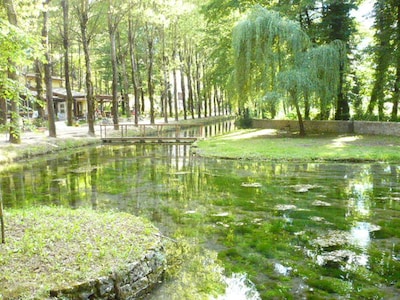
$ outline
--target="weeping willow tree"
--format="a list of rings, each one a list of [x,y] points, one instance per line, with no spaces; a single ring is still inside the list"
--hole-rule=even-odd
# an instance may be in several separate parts
[[[328,44],[310,48],[305,54],[302,65],[302,69],[307,69],[307,74],[313,81],[310,92],[313,94],[315,102],[315,106],[318,107],[319,113],[319,119],[324,120],[329,119],[331,109],[333,109],[337,102],[338,92],[340,88],[341,72],[341,65],[346,65],[346,44],[339,40],[336,40]]]
[[[235,56],[235,73],[237,92],[239,96],[239,108],[243,109],[252,105],[256,98],[270,99],[271,93],[280,93],[289,106],[294,106],[299,123],[300,135],[306,135],[301,110],[302,99],[305,104],[319,101],[320,111],[326,111],[330,103],[334,103],[337,92],[339,81],[340,52],[341,46],[340,42],[333,42],[332,44],[314,47],[306,33],[301,28],[298,23],[281,17],[278,12],[267,10],[257,4],[246,18],[235,26],[233,33],[233,45]]]

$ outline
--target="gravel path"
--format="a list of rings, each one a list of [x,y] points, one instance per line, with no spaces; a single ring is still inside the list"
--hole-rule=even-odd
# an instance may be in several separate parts
[[[88,131],[88,125],[74,126],[67,126],[65,121],[56,121],[56,129],[57,139],[68,139],[91,138],[99,138],[100,132],[100,125],[95,125],[95,132],[96,136],[94,137],[89,136]],[[48,142],[55,139],[50,137],[49,136],[49,132],[47,129],[43,131],[38,130],[34,132],[28,131],[22,133],[21,138],[21,145],[11,145],[13,146],[21,147],[21,146],[44,142]],[[0,137],[0,147],[5,147],[10,146],[8,134],[2,134]]]

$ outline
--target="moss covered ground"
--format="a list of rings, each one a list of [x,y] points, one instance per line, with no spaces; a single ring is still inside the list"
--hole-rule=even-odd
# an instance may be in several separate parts
[[[107,212],[98,212],[87,209],[71,209],[59,207],[33,207],[21,210],[5,210],[5,230],[6,244],[0,244],[0,299],[40,299],[49,297],[49,291],[103,276],[124,267],[128,263],[133,262],[142,257],[146,250],[153,248],[160,242],[160,237],[156,228],[145,220],[126,213]]]

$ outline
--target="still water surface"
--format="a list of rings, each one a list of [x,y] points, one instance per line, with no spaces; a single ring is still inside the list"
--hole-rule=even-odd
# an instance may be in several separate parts
[[[247,299],[397,299],[400,294],[400,166],[376,163],[355,164],[345,163],[305,163],[237,161],[199,158],[192,155],[188,145],[133,145],[129,146],[101,146],[86,149],[78,153],[39,159],[19,165],[0,175],[1,187],[5,208],[38,205],[58,205],[106,210],[119,210],[147,217],[176,243],[176,253],[172,253],[174,262],[182,262],[181,267],[168,274],[166,283],[153,295],[151,299],[204,299],[211,295],[218,299],[217,293],[222,289],[216,282],[221,274],[225,274],[235,296],[248,291]],[[254,283],[257,293],[250,287]],[[235,299],[229,295],[223,299]]]

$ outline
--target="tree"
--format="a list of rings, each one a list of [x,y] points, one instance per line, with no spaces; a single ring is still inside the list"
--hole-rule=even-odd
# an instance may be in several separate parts
[[[344,58],[339,60],[340,78],[336,99],[337,100],[335,118],[337,120],[348,120],[350,117],[350,111],[348,99],[345,88],[346,75],[348,71],[346,67],[346,58],[349,47],[349,41],[351,36],[355,30],[354,27],[354,23],[350,15],[350,11],[355,8],[355,0],[330,0],[323,3],[321,23],[319,25],[320,39],[325,43],[330,43],[334,41],[339,40],[346,45],[341,54]]]
[[[127,9],[122,3],[115,3],[115,1],[108,0],[108,4],[107,19],[108,29],[110,44],[110,54],[112,70],[112,111],[113,123],[116,129],[118,129],[118,117],[119,113],[118,108],[118,81],[119,77],[117,57],[117,34],[118,26],[121,21],[123,15],[122,11]],[[119,4],[119,10],[117,7],[115,4]]]
[[[136,125],[139,121],[140,105],[140,96],[142,93],[140,82],[140,77],[137,57],[136,56],[136,39],[134,27],[135,27],[135,22],[134,24],[132,9],[130,9],[128,19],[128,35],[129,53],[131,72],[131,78],[133,86],[134,94],[134,121]]]
[[[43,43],[45,50],[45,58],[46,60],[44,64],[45,81],[46,89],[46,96],[48,117],[49,133],[49,137],[56,137],[55,114],[53,99],[52,79],[51,62],[51,58],[49,40],[49,29],[48,24],[49,14],[49,10],[48,6],[51,0],[45,0],[43,3],[44,7],[43,12],[43,26],[42,31]]]
[[[395,51],[394,55],[395,59],[394,64],[396,72],[394,85],[392,97],[393,106],[392,110],[391,119],[393,121],[397,121],[399,103],[400,99],[400,3],[397,1],[394,6],[395,10],[395,17],[396,19],[395,24],[397,25],[395,29],[395,39],[394,39],[397,43],[396,51]]]
[[[18,80],[16,70],[16,63],[10,55],[8,58],[9,65],[7,69],[8,78],[14,86],[14,92],[8,94],[11,102],[11,111],[10,134],[10,142],[12,143],[19,144],[21,141],[19,119],[20,121],[18,100],[19,96],[18,89],[16,89]],[[4,5],[6,8],[9,23],[16,27],[18,26],[17,17],[12,0],[3,0]]]
[[[370,101],[367,110],[367,115],[373,115],[374,108],[378,106],[378,120],[384,120],[384,104],[385,100],[388,95],[384,92],[390,89],[390,76],[391,72],[389,70],[393,62],[395,49],[397,43],[394,39],[394,29],[397,26],[393,26],[395,21],[394,16],[395,7],[391,6],[393,1],[384,1],[380,0],[375,3],[374,9],[376,16],[375,25],[376,31],[375,36],[376,44],[374,48],[374,61],[376,65],[373,88],[372,89]]]
[[[21,69],[32,64],[35,60],[43,60],[41,44],[38,37],[33,35],[32,32],[25,32],[24,27],[26,22],[25,17],[17,19],[17,14],[12,0],[5,0],[0,8],[0,91],[1,124],[6,125],[9,116],[11,122],[9,128],[11,143],[20,143],[21,139],[20,134],[20,120],[19,110],[21,106],[21,98],[23,97],[30,101],[33,97],[24,85],[20,77]],[[8,112],[8,105],[12,109]],[[6,16],[6,18],[1,18],[2,16]]]
[[[73,103],[74,100],[72,96],[72,91],[70,79],[70,67],[69,50],[70,46],[69,33],[69,0],[61,0],[61,2],[63,13],[63,37],[64,59],[64,67],[65,85],[67,96],[67,125],[72,127],[73,123],[73,117],[72,113]]]
[[[285,92],[289,94],[289,104],[294,105],[299,123],[300,135],[305,135],[305,129],[303,123],[303,119],[300,109],[302,99],[307,99],[313,93],[316,98],[327,98],[337,91],[339,80],[339,67],[341,43],[316,47],[312,47],[310,40],[298,23],[283,18],[276,12],[268,10],[260,6],[255,6],[248,16],[234,28],[233,37],[233,42],[235,57],[235,66],[237,91],[243,107],[251,107],[253,99],[263,97],[268,93],[280,91],[283,99]]]
[[[123,100],[122,113],[126,115],[129,119],[131,115],[131,112],[129,100],[129,81],[127,67],[126,58],[128,53],[127,48],[125,44],[122,44],[121,37],[121,33],[119,29],[117,32],[117,36],[118,60],[120,64],[120,75],[122,83],[122,90],[121,94],[123,95]]]
[[[83,46],[85,61],[85,67],[86,73],[85,80],[87,103],[87,119],[89,127],[88,135],[95,136],[94,123],[94,99],[92,78],[91,59],[89,45],[90,39],[88,29],[90,1],[88,0],[80,0],[80,5],[77,7],[80,24],[81,36],[81,41]]]
[[[254,1],[226,1],[210,0],[207,4],[202,6],[201,12],[204,17],[206,22],[206,26],[204,30],[205,34],[202,42],[208,47],[206,71],[206,78],[207,82],[206,87],[209,99],[208,103],[209,115],[214,111],[214,115],[218,115],[218,111],[217,104],[220,98],[220,92],[226,91],[230,102],[234,104],[240,114],[244,113],[243,101],[241,101],[240,97],[236,92],[235,69],[234,53],[232,45],[232,28],[242,15],[243,11],[255,3],[249,3]]]

